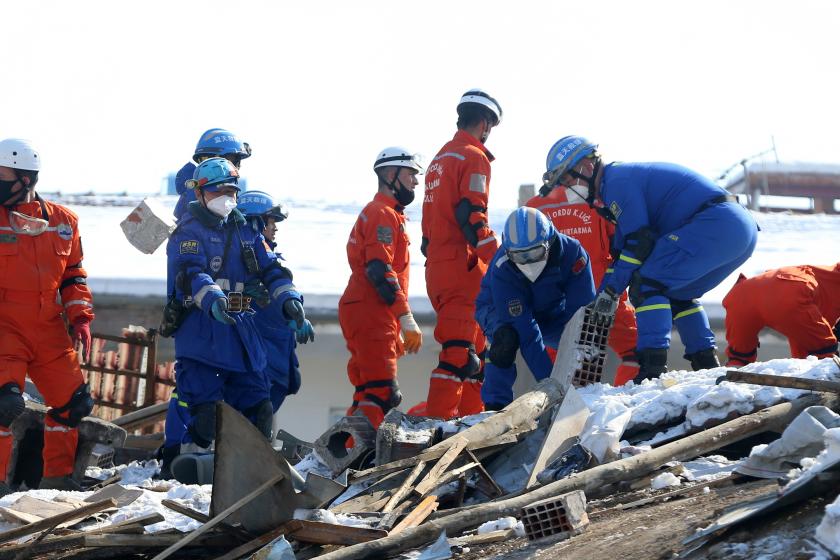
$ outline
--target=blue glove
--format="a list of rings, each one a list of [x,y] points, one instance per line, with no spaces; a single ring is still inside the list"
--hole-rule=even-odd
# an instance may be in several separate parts
[[[288,323],[290,328],[295,331],[296,341],[300,344],[305,344],[310,341],[314,341],[315,337],[314,329],[311,323],[308,319],[304,319],[304,323],[301,328],[297,328],[295,321],[291,320]]]
[[[213,302],[211,309],[211,316],[216,320],[227,325],[235,325],[236,323],[235,319],[227,313],[228,306],[228,302],[227,298],[220,298]]]
[[[297,331],[303,328],[305,319],[305,314],[303,306],[299,300],[290,297],[283,305],[283,310],[286,317],[297,324],[293,328]]]
[[[605,325],[609,325],[612,321],[616,312],[619,297],[611,287],[606,287],[603,291],[598,294],[594,301],[590,304],[592,313],[592,318],[596,324]]]

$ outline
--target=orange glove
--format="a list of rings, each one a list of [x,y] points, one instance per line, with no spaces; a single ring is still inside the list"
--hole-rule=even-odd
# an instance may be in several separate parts
[[[401,328],[401,333],[404,340],[404,346],[407,353],[417,353],[422,345],[422,333],[411,312],[400,316],[399,320]]]
[[[84,319],[78,319],[73,325],[71,329],[71,336],[75,347],[81,345],[83,358],[85,362],[89,362],[92,339],[88,320]]]

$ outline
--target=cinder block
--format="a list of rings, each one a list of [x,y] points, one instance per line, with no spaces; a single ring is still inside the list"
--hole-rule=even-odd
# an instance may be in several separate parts
[[[580,387],[601,381],[602,375],[607,353],[607,341],[610,329],[610,324],[604,325],[598,325],[592,319],[591,309],[586,308],[577,346],[586,349],[585,355],[578,370],[576,370],[572,381],[575,386]]]
[[[355,467],[375,448],[376,438],[376,431],[365,416],[361,415],[344,417],[330,428],[315,441],[315,450],[335,475],[339,474],[346,469]],[[347,449],[346,445],[351,437],[353,441],[353,447]]]
[[[425,449],[431,446],[435,440],[434,429],[428,426],[430,420],[425,417],[418,417],[407,415],[393,408],[385,417],[377,432],[376,439],[376,465],[380,465],[397,460],[415,456]]]
[[[535,502],[522,509],[521,517],[528,540],[534,540],[562,534],[567,538],[584,531],[589,522],[586,511],[586,498],[583,491],[578,490],[560,496]]]

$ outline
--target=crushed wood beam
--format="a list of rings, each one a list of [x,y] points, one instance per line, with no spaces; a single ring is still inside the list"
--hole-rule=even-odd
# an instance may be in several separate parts
[[[408,475],[403,483],[394,493],[389,500],[381,510],[384,513],[389,513],[404,499],[409,495],[413,488],[414,483],[426,466],[426,461],[420,461]]]
[[[804,390],[836,393],[840,393],[840,382],[794,377],[776,375],[752,373],[738,370],[727,370],[725,377],[721,378],[720,380],[758,385],[800,389]]]
[[[429,492],[437,486],[437,481],[444,473],[466,447],[468,442],[466,438],[457,435],[450,438],[451,444],[443,455],[432,468],[422,481],[416,485],[415,491],[422,496],[428,495]]]
[[[428,496],[422,500],[418,506],[413,510],[399,523],[388,533],[389,536],[397,534],[405,530],[419,525],[425,521],[431,513],[438,508],[437,496]]]
[[[516,537],[516,533],[515,529],[507,529],[503,530],[499,530],[486,533],[462,536],[450,539],[450,544],[461,546],[475,546],[505,541]]]
[[[164,419],[170,403],[167,401],[139,409],[114,419],[112,423],[128,431],[150,425]]]
[[[146,526],[165,521],[165,518],[158,512],[143,515],[106,526],[86,531],[87,534],[121,533],[126,531],[130,531],[137,527],[142,528]]]
[[[70,520],[82,519],[105,509],[116,506],[116,501],[112,499],[106,499],[66,512],[51,516],[35,522],[0,533],[0,543],[8,542],[24,536],[30,535],[50,528]]]
[[[300,520],[291,520],[284,524],[288,537],[299,541],[323,545],[352,545],[372,541],[387,536],[388,532],[383,530],[339,525],[321,522]]]
[[[476,468],[480,477],[477,489],[491,499],[500,496],[504,493],[502,490],[477,457],[473,451],[467,449],[466,452],[471,460],[477,464]]]
[[[161,504],[171,510],[202,523],[206,523],[211,520],[209,516],[169,499],[163,499]],[[223,522],[218,525],[220,529],[244,541],[248,541],[254,539],[254,535],[242,528],[238,527]]]
[[[787,425],[803,410],[809,406],[821,404],[836,410],[840,405],[840,396],[826,393],[810,393],[791,402],[782,403],[730,421],[710,429],[638,455],[597,466],[515,497],[484,504],[395,533],[376,541],[352,546],[321,556],[321,560],[352,560],[386,556],[423,545],[436,539],[443,529],[453,535],[487,521],[518,514],[521,508],[537,501],[558,496],[576,490],[590,491],[622,480],[643,476],[668,462],[689,460],[759,433],[771,430],[776,431]]]
[[[286,530],[285,524],[282,526],[267,532],[262,535],[231,550],[212,560],[236,560],[252,553],[267,545],[279,537],[285,535]]]
[[[249,503],[279,482],[285,479],[285,475],[278,473],[251,492],[235,502],[199,528],[186,536],[153,558],[153,560],[164,560],[182,548],[188,545],[222,522],[228,517]]]
[[[122,547],[131,547],[136,549],[151,548],[159,548],[176,545],[184,541],[183,534],[152,534],[132,535],[113,534],[109,535],[84,535],[84,547],[97,548]],[[231,543],[229,536],[217,534],[211,535],[200,535],[184,546],[217,547],[230,547]],[[195,531],[188,534],[194,535]]]
[[[92,485],[87,490],[98,490],[119,482],[122,480],[122,474],[117,474]]]
[[[150,451],[158,449],[163,444],[164,438],[164,434],[161,432],[157,433],[140,435],[128,434],[122,448],[128,448],[136,450],[146,450]]]
[[[423,487],[424,491],[420,493],[420,486],[414,489],[424,498],[428,496],[438,488],[447,484],[459,478],[468,471],[476,467],[479,463],[471,462],[446,473],[429,484]]]

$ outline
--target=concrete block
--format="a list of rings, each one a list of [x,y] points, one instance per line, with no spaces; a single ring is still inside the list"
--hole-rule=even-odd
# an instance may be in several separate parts
[[[169,236],[175,228],[174,220],[170,212],[156,198],[145,198],[123,221],[120,225],[128,241],[136,248],[145,254],[152,254]]]
[[[376,440],[376,431],[365,416],[347,416],[342,418],[315,441],[315,450],[335,475],[339,474],[346,469],[356,466],[375,448]],[[349,449],[345,446],[351,437],[353,441],[353,447]]]
[[[586,498],[583,491],[577,490],[560,496],[546,499],[530,504],[522,509],[521,517],[527,537],[531,541],[557,535],[567,538],[580,533],[585,529],[589,522],[588,516],[586,512]]]
[[[376,465],[382,465],[386,463],[415,456],[435,442],[435,429],[429,426],[429,418],[409,416],[396,409],[392,409],[385,417],[376,434]]]

